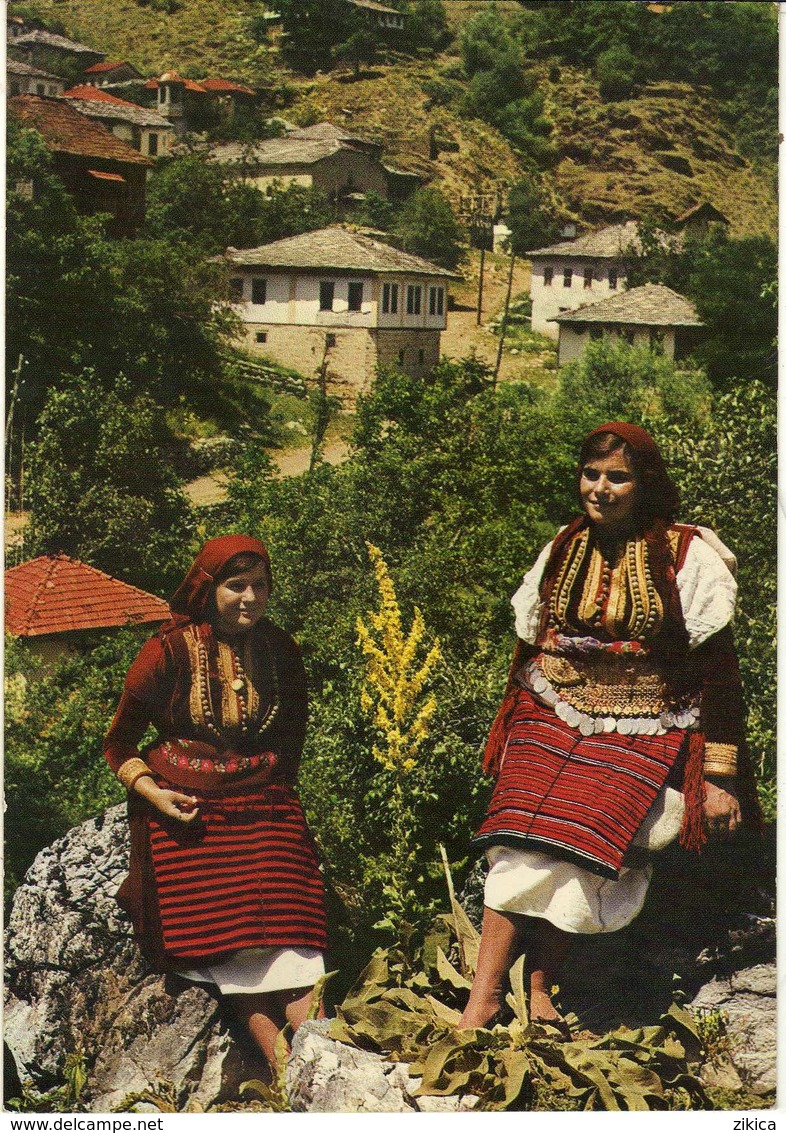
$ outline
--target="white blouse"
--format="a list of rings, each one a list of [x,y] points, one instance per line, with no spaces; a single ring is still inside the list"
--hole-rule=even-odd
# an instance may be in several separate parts
[[[677,586],[689,639],[689,647],[694,648],[726,626],[732,619],[736,602],[737,586],[733,573],[736,569],[736,560],[733,554],[710,529],[698,527],[700,538],[692,538],[683,565],[677,576]],[[525,575],[521,585],[511,599],[515,614],[515,625],[517,637],[530,644],[536,644],[542,611],[539,588],[553,541],[544,547],[534,565]]]

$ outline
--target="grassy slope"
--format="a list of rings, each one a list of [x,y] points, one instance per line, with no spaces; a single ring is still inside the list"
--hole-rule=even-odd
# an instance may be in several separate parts
[[[153,74],[169,66],[198,75],[219,74],[258,83],[289,81],[294,100],[285,113],[292,119],[313,120],[315,115],[373,133],[386,144],[386,156],[394,163],[427,176],[454,199],[474,189],[516,179],[522,171],[512,148],[494,129],[479,121],[462,119],[448,108],[427,109],[421,84],[449,59],[382,66],[355,83],[345,74],[318,75],[310,81],[283,72],[276,53],[255,46],[246,33],[247,20],[254,7],[252,0],[185,0],[181,10],[169,17],[129,0],[33,0],[26,6],[63,21],[69,33]],[[601,103],[594,79],[565,66],[554,83],[544,73],[541,80],[560,153],[558,164],[546,179],[563,210],[592,225],[642,215],[659,206],[674,217],[694,203],[708,198],[731,218],[733,236],[776,231],[776,200],[773,173],[756,171],[736,153],[730,133],[721,125],[718,105],[709,93],[683,84],[654,84],[626,102]],[[428,131],[432,123],[459,144],[459,153],[442,152],[434,163],[428,158]],[[447,9],[454,30],[482,6],[481,0],[452,0]],[[513,11],[519,6],[507,0],[499,7]]]

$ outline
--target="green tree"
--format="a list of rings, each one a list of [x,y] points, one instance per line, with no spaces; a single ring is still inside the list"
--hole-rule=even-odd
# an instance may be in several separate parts
[[[309,72],[331,66],[333,49],[339,44],[346,41],[352,33],[350,4],[342,2],[337,4],[334,0],[282,0],[278,7],[281,13],[283,36],[282,53],[287,62],[297,69]]]
[[[40,419],[39,437],[33,448],[29,476],[30,523],[26,543],[31,555],[63,551],[122,579],[159,593],[167,593],[181,576],[189,560],[195,525],[192,512],[163,454],[169,439],[159,409],[148,395],[133,397],[128,383],[119,378],[113,389],[102,387],[88,370],[50,391]]]
[[[511,250],[519,258],[536,248],[548,245],[557,235],[557,223],[552,204],[547,199],[542,185],[532,177],[525,177],[510,186],[505,219],[512,232],[510,239]]]
[[[499,59],[508,55],[516,49],[507,24],[496,5],[492,2],[484,6],[483,10],[462,25],[459,37],[459,45],[463,67],[468,78],[472,78],[478,72],[492,70]]]
[[[452,37],[448,24],[443,0],[415,0],[407,6],[404,31],[406,45],[410,51],[417,53],[427,50],[434,53],[442,51],[450,44]]]
[[[450,269],[455,269],[464,257],[463,234],[447,198],[437,189],[424,188],[417,190],[402,207],[397,218],[395,230],[401,239],[404,250],[414,253]]]
[[[150,629],[121,629],[96,637],[89,651],[64,656],[53,668],[44,666],[22,642],[8,636],[5,645],[6,707],[5,730],[5,786],[8,808],[5,821],[5,895],[8,900],[38,852],[73,826],[101,813],[109,806],[122,801],[124,792],[100,755],[102,739],[108,729],[121,692],[126,671]]]
[[[601,98],[610,101],[620,100],[629,97],[632,92],[636,77],[637,64],[634,56],[628,47],[623,44],[615,44],[599,55],[596,64],[596,70]]]

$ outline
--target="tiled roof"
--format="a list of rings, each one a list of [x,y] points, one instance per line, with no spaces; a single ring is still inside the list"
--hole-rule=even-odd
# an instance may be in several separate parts
[[[97,74],[110,72],[121,67],[127,66],[134,70],[133,66],[125,61],[104,61],[95,64],[85,69],[84,74]]]
[[[527,257],[558,255],[584,256],[618,258],[631,247],[638,252],[641,246],[638,230],[638,222],[628,221],[623,224],[612,225],[572,240],[568,240],[527,252]]]
[[[397,9],[386,6],[373,0],[348,0],[354,6],[385,13],[403,16],[403,13]]]
[[[8,100],[9,111],[19,122],[40,132],[49,148],[56,152],[93,158],[102,158],[130,164],[151,165],[150,160],[116,136],[103,125],[75,109],[68,100],[34,95],[18,95]]]
[[[649,326],[703,326],[692,303],[686,298],[662,284],[648,283],[563,313],[554,320],[559,323],[596,323],[639,324]]]
[[[31,65],[8,57],[6,60],[6,68],[9,73],[13,74],[45,79],[51,81],[66,83],[63,78],[42,70]]]
[[[66,50],[74,53],[89,54],[105,57],[106,53],[83,44],[78,43],[67,38],[44,30],[35,30],[13,40],[9,46],[38,46]]]
[[[175,71],[167,71],[158,79],[152,78],[146,82],[145,87],[149,89],[157,89],[162,83],[175,83],[183,85],[186,90],[198,93],[207,93],[205,89],[201,84],[189,79],[185,79]]]
[[[42,556],[9,569],[5,575],[5,625],[7,630],[16,636],[29,637],[112,627],[165,621],[170,615],[168,605],[164,600],[123,582],[66,555],[59,554],[52,556]]]
[[[112,118],[130,122],[136,125],[172,129],[168,120],[155,112],[113,95],[100,88],[84,85],[65,90],[63,97],[73,100],[80,113],[99,118]]]
[[[700,217],[704,217],[710,221],[728,224],[730,223],[729,219],[709,202],[703,202],[693,206],[681,215],[677,217],[675,223],[679,224],[683,224],[694,218]]]
[[[218,78],[209,78],[200,80],[199,84],[201,88],[209,92],[224,93],[222,92],[230,93],[234,92],[252,95],[256,93],[253,89],[226,79]]]
[[[245,164],[254,166],[307,165],[313,164],[340,151],[346,152],[352,148],[337,139],[326,138],[302,139],[290,136],[265,140],[251,147],[243,143],[233,142],[213,146],[210,151],[210,161],[226,164]]]
[[[288,137],[292,139],[319,140],[332,140],[361,143],[365,145],[377,145],[381,147],[381,143],[377,143],[352,133],[327,121],[323,121],[306,127],[292,129],[288,133]]]
[[[452,278],[458,278],[455,273],[412,254],[406,253],[387,244],[336,226],[283,239],[252,249],[227,249],[224,259],[233,264],[258,267],[315,269],[320,270],[352,270],[379,273],[405,272]]]

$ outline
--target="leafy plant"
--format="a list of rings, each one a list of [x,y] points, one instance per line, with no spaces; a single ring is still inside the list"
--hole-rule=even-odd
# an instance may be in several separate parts
[[[622,1026],[602,1036],[581,1033],[568,1043],[556,1028],[530,1021],[524,982],[525,957],[520,956],[510,970],[509,1021],[490,1028],[458,1029],[458,1004],[466,1000],[472,971],[462,972],[446,954],[451,937],[454,958],[465,965],[478,941],[466,932],[467,918],[453,897],[453,914],[440,916],[419,953],[412,953],[411,941],[390,949],[378,949],[337,1011],[329,1035],[336,1040],[376,1051],[392,1061],[407,1062],[410,1076],[421,1079],[414,1096],[474,1095],[477,1110],[532,1109],[630,1110],[712,1108],[694,1070],[701,1044],[694,1019],[682,1008],[673,1004],[657,1025],[633,1029]],[[463,961],[459,961],[458,941],[464,936]]]
[[[87,1083],[86,1057],[84,1049],[78,1045],[75,1049],[66,1055],[62,1069],[63,1083],[43,1093],[36,1092],[31,1081],[24,1082],[21,1097],[6,1097],[5,1104],[7,1108],[16,1112],[66,1113],[83,1110],[83,1097]]]

